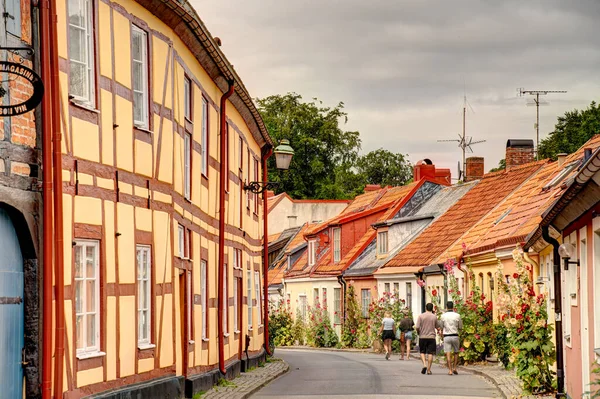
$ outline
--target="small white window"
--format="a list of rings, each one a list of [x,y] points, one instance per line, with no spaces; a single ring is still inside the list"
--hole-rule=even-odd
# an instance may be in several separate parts
[[[333,230],[334,252],[334,262],[339,262],[341,258],[341,228],[334,228]]]
[[[208,176],[208,104],[206,99],[202,96],[202,115],[201,138],[201,167],[203,175]]]
[[[82,355],[99,352],[100,348],[99,285],[99,242],[91,240],[79,240],[75,242],[74,252],[75,274],[75,299],[76,321],[76,347],[77,355]]]
[[[377,246],[378,244],[378,255],[384,255],[388,253],[388,233],[387,231],[383,231],[378,233]]]
[[[184,138],[184,194],[185,198],[189,200],[191,197],[191,173],[192,175],[191,166],[191,151],[192,153],[191,145],[192,137],[190,133],[185,133]]]
[[[384,293],[388,293],[389,295],[390,291],[390,283],[385,283],[384,286]]]
[[[233,265],[235,269],[241,269],[242,267],[242,253],[241,249],[234,249],[234,253],[233,254],[234,256],[233,261]]]
[[[324,309],[326,309],[328,308],[327,303],[327,288],[322,288],[322,305]]]
[[[340,324],[341,322],[341,315],[342,311],[341,304],[341,289],[339,288],[334,288],[334,323],[336,324]]]
[[[138,245],[136,248],[137,272],[138,294],[138,346],[148,346],[151,342],[151,307],[150,303],[151,293],[151,252],[149,246]]]
[[[411,282],[407,282],[406,285],[406,306],[408,309],[412,309],[412,284]]]
[[[371,293],[369,289],[361,289],[361,303],[362,317],[365,318],[369,318],[369,308],[371,301]]]
[[[149,117],[148,108],[148,78],[147,37],[147,33],[133,24],[132,29],[132,66],[133,84],[132,82],[133,94],[134,124],[139,127],[144,128],[148,128]]]
[[[201,262],[201,295],[202,317],[202,339],[207,339],[208,324],[207,297],[207,263],[204,259]]]
[[[251,329],[253,324],[253,316],[252,295],[252,271],[248,270],[247,273],[247,309],[248,315],[247,313],[248,323],[248,328]]]
[[[186,285],[185,289],[186,303],[186,309],[187,327],[187,338],[190,343],[194,341],[192,326],[192,318],[193,296],[192,277],[191,272],[187,271],[186,274]]]
[[[178,225],[178,239],[179,257],[183,259],[186,259],[187,255],[186,240],[186,233],[185,229],[182,225]]]
[[[308,265],[313,267],[316,262],[316,240],[310,240],[308,243]]]
[[[191,121],[192,119],[192,86],[191,81],[189,77],[185,76],[184,79],[184,117]]]
[[[399,283],[395,282],[397,283],[393,283],[393,292],[395,295],[399,295]]]
[[[69,94],[76,100],[90,106],[95,106],[94,73],[94,63],[93,16],[93,6],[92,0],[69,0],[68,4],[69,30],[69,59],[70,63],[69,86]]]
[[[257,315],[262,318],[262,303],[260,291],[260,276],[258,271],[257,270],[254,274],[255,297],[256,299],[258,309],[257,311]]]
[[[224,263],[223,268],[223,285],[222,289],[223,299],[222,307],[223,315],[223,326],[222,326],[224,334],[228,334],[228,326],[229,328],[228,321],[229,318],[228,309],[228,265]]]
[[[238,278],[234,278],[233,292],[234,300],[234,332],[238,332],[239,331],[238,320],[238,313],[239,309],[238,308],[238,294],[239,296],[238,289]]]

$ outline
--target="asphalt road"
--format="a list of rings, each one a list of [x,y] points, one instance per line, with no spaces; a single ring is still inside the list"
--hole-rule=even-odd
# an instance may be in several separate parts
[[[492,398],[502,398],[501,394],[491,383],[476,375],[461,373],[451,376],[447,375],[446,369],[434,364],[432,368],[433,375],[424,375],[420,373],[422,365],[421,360],[400,361],[397,356],[387,362],[382,355],[362,353],[305,350],[286,350],[277,348],[275,355],[289,363],[290,371],[255,394],[252,399],[292,398],[297,399],[336,398],[404,398],[469,399]]]

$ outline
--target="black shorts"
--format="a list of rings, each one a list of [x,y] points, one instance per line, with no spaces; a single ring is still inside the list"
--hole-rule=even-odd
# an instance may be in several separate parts
[[[383,330],[382,336],[382,340],[390,339],[393,340],[395,339],[395,334],[393,330]]]
[[[436,342],[435,338],[419,338],[419,347],[420,353],[424,354],[428,354],[435,355],[436,353]]]

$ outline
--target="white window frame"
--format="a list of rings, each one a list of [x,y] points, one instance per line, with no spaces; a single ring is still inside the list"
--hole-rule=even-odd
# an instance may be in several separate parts
[[[189,270],[186,273],[186,290],[185,294],[186,298],[186,308],[187,328],[187,334],[189,344],[194,344],[193,329],[193,324],[192,326],[193,319],[192,315],[193,301],[193,295],[192,274]]]
[[[333,232],[334,254],[334,262],[336,263],[340,261],[341,259],[341,228],[337,227],[339,228],[333,228]]]
[[[188,121],[192,121],[192,93],[193,87],[191,79],[186,75],[184,77],[184,84],[183,82],[184,87],[183,91],[184,99],[184,116]]]
[[[253,321],[253,317],[252,294],[252,271],[248,269],[247,274],[247,315],[248,329],[252,331]]]
[[[238,278],[234,278],[233,292],[234,300],[234,332],[237,333],[239,332],[238,317],[238,299],[239,295],[238,290]]]
[[[259,324],[261,324],[261,320],[260,318],[262,315],[262,303],[260,291],[260,275],[258,271],[254,271],[254,285],[256,301],[257,311],[257,315],[259,318]]]
[[[342,311],[341,306],[341,288],[334,288],[334,316],[333,321],[334,319],[334,324],[341,324],[341,315]]]
[[[201,138],[201,171],[204,176],[208,176],[208,120],[208,103],[205,97],[202,95],[202,115]]]
[[[208,313],[207,306],[208,300],[207,295],[208,291],[207,286],[207,261],[203,259],[201,262],[201,271],[200,269],[201,277],[201,296],[202,318],[202,339],[207,341],[208,337]]]
[[[191,147],[192,137],[191,133],[185,132],[184,135],[184,171],[183,175],[184,179],[184,195],[185,199],[190,200],[191,198],[191,182],[192,178],[191,161]]]
[[[391,283],[387,282],[385,283],[384,284],[384,293],[390,293],[391,291]]]
[[[406,307],[410,309],[412,309],[412,286],[412,282],[406,282]]]
[[[307,310],[307,298],[305,294],[299,294],[298,297],[300,316],[304,322],[305,320],[306,322]]]
[[[178,240],[179,256],[181,259],[185,259],[185,227],[180,224],[178,224]]]
[[[400,290],[399,292],[400,283],[398,282],[394,282],[393,285],[393,290],[392,292],[397,295],[399,296]]]
[[[151,247],[147,245],[136,245],[137,276],[138,292],[138,302],[137,306],[138,318],[138,347],[142,348],[151,346],[151,326],[152,328],[151,311],[152,308],[151,303],[152,272],[151,265]],[[146,307],[142,306],[144,287],[146,287]],[[146,326],[143,326],[141,322],[145,312]],[[143,262],[143,254],[147,263],[143,264]],[[145,269],[145,273],[141,272]]]
[[[73,59],[69,50],[69,60],[70,64],[77,64],[85,66],[86,71],[84,76],[83,86],[81,89],[83,93],[79,95],[74,92],[71,77],[71,75],[69,81],[69,94],[75,100],[91,107],[95,107],[95,81],[94,48],[94,31],[93,27],[94,11],[94,4],[93,0],[69,0],[69,14],[75,5],[80,9],[84,10],[85,17],[82,26],[71,24],[69,16],[69,38],[71,35],[71,31],[83,31],[85,39],[85,52],[84,56],[85,60],[81,61]]]
[[[361,316],[364,318],[369,318],[369,308],[371,300],[371,294],[370,289],[361,289]]]
[[[316,262],[316,240],[309,240],[308,243],[308,266],[314,266]]]
[[[75,306],[76,318],[82,316],[82,335],[85,344],[79,347],[79,342],[76,342],[76,354],[78,358],[86,357],[100,353],[100,320],[99,269],[100,246],[98,240],[75,240],[74,252],[81,248],[81,254],[80,258],[83,263],[81,266],[81,276],[77,277],[77,265],[75,265],[75,284],[77,288],[78,281],[83,283],[79,291],[80,296],[77,295],[77,289],[75,289]],[[93,281],[95,306],[91,311],[87,311],[87,305],[86,301],[87,295],[87,281]],[[86,251],[88,247],[94,248],[95,258],[93,259],[94,265],[94,276],[87,276],[87,258]],[[95,331],[93,343],[88,342],[87,329],[87,317],[92,317]],[[79,311],[77,306],[78,302],[82,302]],[[76,262],[74,255],[74,263]]]
[[[380,255],[384,255],[388,254],[388,231],[387,230],[378,232],[377,239],[377,254]]]
[[[149,110],[148,112],[149,102],[148,75],[148,49],[147,32],[135,25],[132,25],[132,49],[133,47],[134,36],[138,36],[141,44],[141,59],[137,60],[132,56],[132,64],[141,64],[142,76],[142,88],[135,88],[135,76],[132,83],[134,110],[136,106],[136,94],[141,95],[141,120],[136,120],[134,111],[134,125],[141,128],[146,129],[149,127]]]
[[[222,289],[223,293],[223,297],[224,299],[222,305],[223,317],[222,324],[223,322],[222,328],[225,337],[229,336],[229,319],[228,308],[229,310],[228,301],[228,265],[226,262],[223,266],[223,285]]]

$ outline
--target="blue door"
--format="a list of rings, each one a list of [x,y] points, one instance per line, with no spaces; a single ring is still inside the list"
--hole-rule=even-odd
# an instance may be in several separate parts
[[[21,361],[21,355],[24,343],[23,266],[23,260],[16,231],[8,214],[4,209],[0,208],[0,399],[13,399],[22,398],[23,371]]]

